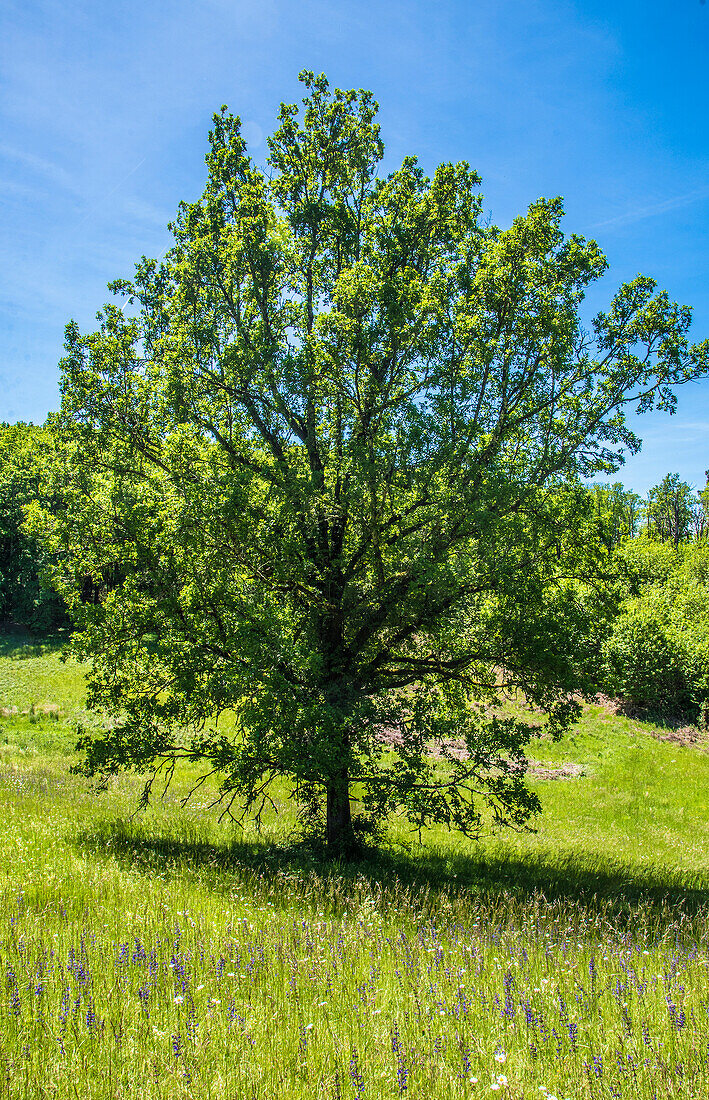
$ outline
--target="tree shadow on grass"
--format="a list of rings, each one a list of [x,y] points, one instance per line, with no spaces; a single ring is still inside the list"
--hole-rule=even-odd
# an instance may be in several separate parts
[[[0,657],[19,660],[39,657],[61,652],[69,639],[69,633],[65,630],[60,630],[54,633],[40,636],[32,634],[25,625],[4,621],[0,625]]]
[[[282,845],[238,838],[218,843],[196,836],[185,838],[150,832],[140,824],[118,820],[77,838],[81,847],[112,856],[135,871],[177,875],[193,872],[212,890],[230,892],[238,881],[256,892],[278,893],[281,886],[290,903],[301,894],[304,904],[311,905],[318,895],[332,911],[345,911],[365,887],[381,910],[400,905],[405,894],[405,905],[425,919],[434,918],[446,906],[475,899],[502,918],[505,910],[518,910],[528,901],[560,909],[574,907],[632,930],[641,910],[645,919],[662,924],[699,917],[705,922],[709,909],[709,886],[684,886],[681,874],[641,869],[605,859],[596,865],[570,855],[554,861],[545,853],[524,856],[491,853],[482,849],[452,853],[416,845],[409,851],[390,846],[362,851],[356,859],[333,860],[318,846],[306,840]]]

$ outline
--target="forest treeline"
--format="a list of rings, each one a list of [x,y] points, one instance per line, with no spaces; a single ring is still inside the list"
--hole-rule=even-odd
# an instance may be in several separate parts
[[[699,492],[673,472],[667,475],[643,497],[619,483],[576,486],[585,496],[589,526],[605,555],[606,567],[596,580],[606,593],[604,621],[594,624],[596,642],[600,643],[594,687],[631,705],[658,714],[683,715],[706,726],[709,716],[709,470],[707,486]],[[50,551],[26,520],[36,505],[50,512],[61,506],[62,492],[51,416],[45,425],[0,424],[0,628],[19,625],[40,636],[71,627],[67,607],[53,586],[57,550]],[[112,586],[112,577],[86,577],[83,598],[92,604],[102,599]]]
[[[34,502],[52,508],[57,491],[52,461],[53,451],[53,433],[49,422],[43,426],[22,423],[0,425],[0,624],[17,623],[37,634],[51,632],[67,624],[67,612],[63,599],[54,591],[50,578],[50,558],[40,541],[26,530],[27,511]]]

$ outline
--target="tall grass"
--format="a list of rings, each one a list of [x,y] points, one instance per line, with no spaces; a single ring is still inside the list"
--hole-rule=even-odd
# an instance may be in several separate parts
[[[395,821],[383,851],[354,865],[329,865],[311,848],[292,839],[288,808],[268,822],[264,837],[218,825],[202,804],[182,811],[177,798],[191,778],[185,772],[167,802],[134,819],[137,782],[122,776],[101,797],[68,771],[71,755],[70,721],[81,705],[81,669],[59,665],[53,652],[25,652],[20,661],[10,652],[0,659],[1,707],[19,709],[1,721],[0,801],[3,807],[0,925],[0,1098],[247,1098],[510,1097],[703,1097],[709,1095],[709,879],[706,810],[709,757],[699,749],[655,741],[644,726],[590,707],[576,736],[559,745],[540,742],[531,754],[550,763],[573,760],[585,770],[577,779],[538,782],[545,812],[537,834],[486,838],[477,846],[437,832],[420,845]],[[55,719],[40,707],[55,702],[61,707]]]

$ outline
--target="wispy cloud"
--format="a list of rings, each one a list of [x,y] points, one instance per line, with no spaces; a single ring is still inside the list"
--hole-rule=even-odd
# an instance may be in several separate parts
[[[74,194],[81,194],[81,189],[76,179],[65,169],[55,162],[25,150],[19,149],[0,142],[0,160],[10,161],[17,165],[21,165],[31,173],[45,177],[52,183]]]
[[[685,207],[709,197],[709,187],[704,187],[658,202],[636,207],[612,218],[595,223],[588,228],[592,230],[614,226],[621,226],[630,224],[644,219],[661,215],[667,212]]]

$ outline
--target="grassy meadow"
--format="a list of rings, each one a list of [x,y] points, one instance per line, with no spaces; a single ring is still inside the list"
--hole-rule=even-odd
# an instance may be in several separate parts
[[[200,1098],[256,1100],[500,1097],[707,1097],[709,1091],[709,752],[704,744],[685,745],[652,736],[668,732],[590,705],[573,737],[530,746],[544,812],[536,833],[490,836],[475,844],[439,831],[419,839],[394,821],[380,856],[348,866],[325,864],[313,849],[296,841],[286,800],[260,834],[217,822],[206,785],[184,810],[179,801],[192,779],[185,769],[165,798],[142,815],[133,816],[140,787],[137,777],[116,777],[103,794],[71,772],[74,723],[82,718],[82,667],[60,661],[58,649],[12,635],[0,643],[0,794],[3,818],[0,899],[0,1098]],[[548,778],[564,763],[578,765],[569,778]]]

